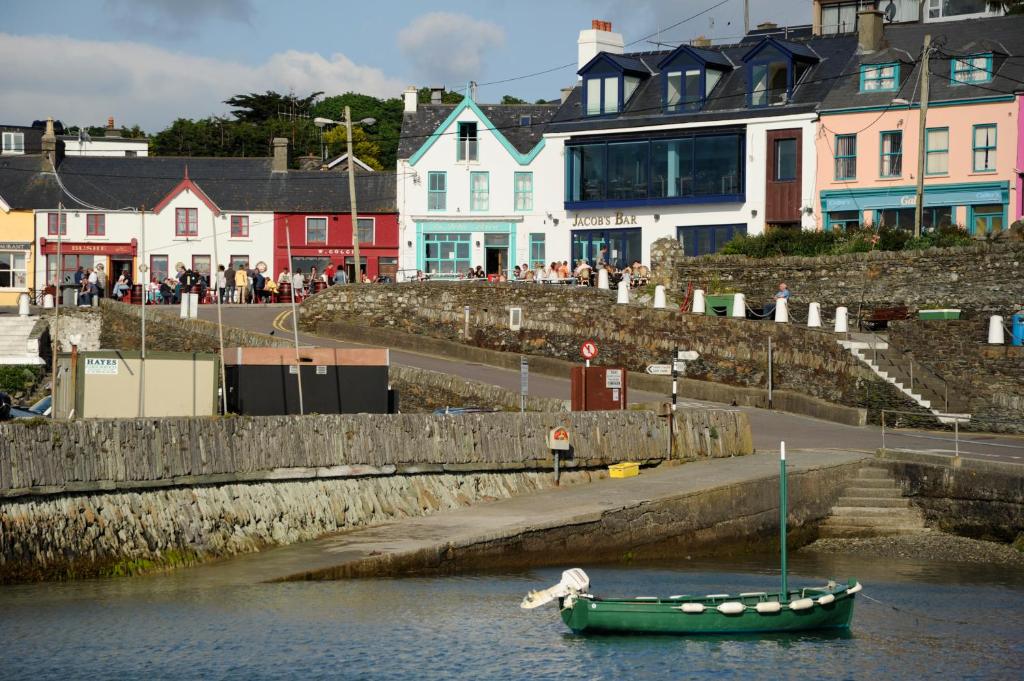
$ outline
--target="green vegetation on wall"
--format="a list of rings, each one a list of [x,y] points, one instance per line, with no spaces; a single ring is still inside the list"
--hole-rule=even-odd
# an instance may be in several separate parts
[[[753,236],[740,235],[722,247],[721,255],[741,255],[753,258],[766,258],[782,256],[804,256],[809,257],[866,252],[874,250],[885,251],[919,250],[936,247],[941,248],[965,245],[971,242],[972,238],[964,228],[955,226],[938,228],[914,239],[908,231],[883,227],[877,229],[867,226],[856,229],[825,231],[809,231],[786,229],[777,229]]]
[[[40,378],[43,372],[42,367],[31,365],[0,365],[0,391],[10,393],[23,392],[32,388]]]

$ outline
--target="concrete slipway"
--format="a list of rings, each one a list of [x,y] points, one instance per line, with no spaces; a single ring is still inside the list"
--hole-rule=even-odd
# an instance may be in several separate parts
[[[748,542],[774,538],[778,527],[778,453],[767,452],[743,457],[708,460],[644,470],[639,477],[572,485],[428,516],[328,536],[314,541],[274,549],[181,571],[179,575],[227,583],[453,573],[461,571],[621,560],[625,551],[643,559],[677,554],[681,551],[706,552],[733,550]],[[789,452],[790,526],[796,531],[825,517],[842,487],[871,456],[863,451],[828,450]]]

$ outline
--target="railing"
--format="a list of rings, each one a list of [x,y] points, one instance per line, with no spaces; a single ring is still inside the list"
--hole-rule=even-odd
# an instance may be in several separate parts
[[[911,350],[900,350],[901,358],[907,363],[909,370],[909,384],[908,389],[913,393],[915,388],[915,366],[916,368],[916,384],[927,387],[927,381],[938,382],[941,386],[941,393],[943,397],[943,412],[949,412],[949,388],[948,381],[942,377],[933,369],[915,359]],[[884,343],[889,349],[896,349],[886,339],[882,339],[876,332],[870,332],[869,344],[872,352],[872,362],[878,366],[877,356],[879,343]]]
[[[1024,441],[1016,444],[986,440],[966,439],[961,437],[961,425],[975,429],[979,426],[1000,425],[1005,432],[1019,432],[1024,429],[1024,419],[974,418],[963,415],[943,413],[935,414],[925,414],[909,411],[882,409],[880,413],[881,433],[881,448],[885,450],[894,438],[908,438],[952,445],[954,454],[961,455],[962,445],[973,445],[983,448],[995,448],[999,451],[1010,450],[1024,453]],[[908,432],[905,428],[921,428],[926,422],[930,425],[936,423],[952,427],[952,438],[942,432],[928,431]],[[907,423],[901,425],[900,416],[911,418],[902,419]],[[990,453],[982,456],[992,456]]]

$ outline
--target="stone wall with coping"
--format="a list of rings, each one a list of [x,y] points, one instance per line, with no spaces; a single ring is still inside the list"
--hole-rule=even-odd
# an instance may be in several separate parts
[[[676,240],[662,239],[652,247],[652,268],[655,282],[664,284],[675,293],[685,293],[689,285],[712,292],[725,291],[745,293],[748,304],[760,306],[773,296],[780,282],[786,282],[792,292],[791,309],[803,318],[808,302],[819,302],[831,318],[837,305],[845,305],[853,315],[861,308],[886,307],[905,304],[913,313],[920,309],[961,308],[967,317],[986,317],[992,314],[1004,314],[1024,302],[1024,243],[981,242],[964,247],[898,252],[873,252],[821,257],[784,257],[761,259],[721,255],[686,257]]]
[[[303,302],[300,319],[301,327],[324,336],[334,336],[342,325],[374,329],[383,337],[391,330],[480,348],[580,362],[579,347],[585,339],[594,339],[600,350],[596,364],[624,367],[641,373],[648,364],[668,362],[676,347],[700,352],[700,360],[687,364],[687,378],[735,386],[765,388],[767,384],[768,339],[773,343],[773,387],[852,407],[911,408],[908,398],[874,374],[837,343],[836,336],[829,331],[801,326],[687,314],[671,309],[659,310],[639,305],[618,305],[610,292],[594,289],[535,284],[445,283],[433,282],[389,285],[334,287]],[[515,332],[509,328],[509,309],[515,307],[522,309],[522,327]],[[469,307],[468,330],[464,314]]]

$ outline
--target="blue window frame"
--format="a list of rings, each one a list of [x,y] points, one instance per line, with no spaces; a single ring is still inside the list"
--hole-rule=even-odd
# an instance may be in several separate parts
[[[991,204],[987,205],[971,205],[969,211],[969,230],[972,235],[980,235],[997,233],[1003,230],[1005,223],[1006,204]]]
[[[662,74],[661,83],[663,108],[666,113],[697,111],[702,109],[707,98],[725,73],[733,67],[721,54],[709,50],[697,49],[682,45],[660,61],[658,67]]]
[[[993,59],[992,53],[982,53],[951,59],[950,64],[950,78],[951,84],[956,85],[980,83],[986,83],[992,81]]]
[[[880,176],[884,178],[889,178],[900,177],[902,174],[902,131],[884,131],[880,133]]]
[[[800,53],[791,50],[795,46],[770,38],[766,38],[742,57],[747,69],[747,105],[753,108],[782,104],[790,100],[797,85],[804,74],[818,59],[808,52]]]
[[[471,261],[471,234],[461,233],[428,232],[423,234],[423,246],[424,250],[423,269],[425,273],[448,274],[454,275],[464,272],[469,268]]]
[[[514,172],[514,209],[518,212],[533,210],[533,172]]]
[[[979,124],[973,126],[972,136],[973,140],[973,172],[996,172],[996,166],[997,128],[996,124]]]
[[[620,93],[622,89],[622,80],[621,76],[588,77],[584,82],[585,110],[586,115],[601,115],[617,113],[621,110],[622,99]]]
[[[947,175],[949,171],[949,130],[947,126],[942,128],[927,128],[925,143],[926,154],[925,175]]]
[[[546,263],[546,235],[543,233],[529,233],[529,243],[528,264],[531,268],[537,263]]]
[[[835,161],[834,177],[836,181],[843,181],[856,179],[857,155],[857,138],[856,134],[835,135],[834,161]]]
[[[860,92],[889,92],[896,91],[899,86],[899,63],[887,63],[883,64],[863,64],[860,68]]]
[[[489,211],[489,172],[484,171],[470,172],[470,210],[476,212]]]
[[[447,183],[447,173],[443,171],[432,171],[428,173],[428,211],[442,211],[446,210]]]
[[[677,227],[677,238],[683,249],[683,254],[687,256],[698,256],[717,253],[727,243],[736,237],[746,235],[747,231],[747,226],[743,224],[731,224],[727,225],[695,226],[683,226]]]

